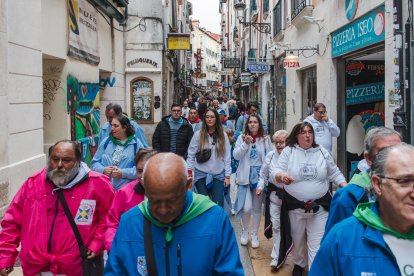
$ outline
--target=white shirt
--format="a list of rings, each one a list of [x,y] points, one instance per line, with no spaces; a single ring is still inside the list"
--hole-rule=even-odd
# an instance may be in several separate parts
[[[414,275],[414,259],[413,255],[414,251],[414,241],[410,240],[400,239],[396,237],[389,234],[384,233],[383,235],[384,239],[389,247],[396,258],[401,274],[402,275]]]

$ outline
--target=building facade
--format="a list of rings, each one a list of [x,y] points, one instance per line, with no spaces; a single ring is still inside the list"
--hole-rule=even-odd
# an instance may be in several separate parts
[[[62,1],[46,0],[20,1],[0,0],[0,106],[5,113],[0,122],[3,131],[0,137],[0,218],[6,209],[8,203],[28,176],[45,166],[49,147],[59,140],[68,139],[79,141],[82,146],[83,160],[88,163],[97,149],[100,126],[106,122],[105,107],[109,102],[120,104],[125,112],[143,127],[149,142],[155,126],[168,111],[174,98],[177,70],[180,66],[179,51],[168,51],[166,36],[184,30],[179,25],[188,23],[187,2],[178,0],[168,1],[111,0],[109,7],[101,0],[72,0]]]

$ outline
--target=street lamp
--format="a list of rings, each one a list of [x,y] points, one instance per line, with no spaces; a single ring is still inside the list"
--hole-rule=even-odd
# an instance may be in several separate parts
[[[234,8],[236,11],[236,16],[241,24],[245,27],[249,26],[253,26],[255,29],[261,33],[270,34],[271,32],[271,24],[269,23],[261,23],[242,21],[242,20],[244,16],[244,11],[246,7],[246,4],[242,1],[244,0],[237,0],[239,1],[234,4]]]

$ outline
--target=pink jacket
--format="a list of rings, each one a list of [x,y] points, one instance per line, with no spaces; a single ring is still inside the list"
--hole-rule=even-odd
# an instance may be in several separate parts
[[[77,276],[82,275],[81,258],[77,242],[68,220],[57,197],[51,182],[46,179],[46,168],[27,179],[13,199],[1,223],[2,230],[0,234],[0,268],[5,268],[14,265],[18,253],[17,248],[21,242],[21,250],[19,256],[23,269],[24,275],[35,275],[41,272],[50,271],[55,274],[63,274]],[[96,254],[100,253],[104,250],[103,239],[106,216],[112,200],[114,192],[108,177],[90,170],[88,179],[81,182],[67,190],[62,191],[80,232],[84,244]],[[50,246],[50,253],[48,253],[48,246]]]
[[[113,239],[117,230],[120,221],[121,215],[144,200],[144,194],[136,192],[134,188],[137,184],[137,180],[128,183],[123,187],[115,193],[115,196],[110,209],[107,216],[106,221],[106,226],[105,237],[104,241],[106,250],[109,251],[111,247]]]

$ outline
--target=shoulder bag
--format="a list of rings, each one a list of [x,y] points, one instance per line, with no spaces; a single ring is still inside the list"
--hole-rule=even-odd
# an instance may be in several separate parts
[[[57,195],[62,205],[64,211],[68,219],[72,229],[74,233],[78,244],[82,259],[82,268],[84,276],[99,276],[103,275],[104,265],[103,254],[101,254],[92,259],[87,259],[87,249],[84,244],[81,237],[78,229],[71,214],[68,206],[64,197],[63,198],[62,190],[57,190]]]

